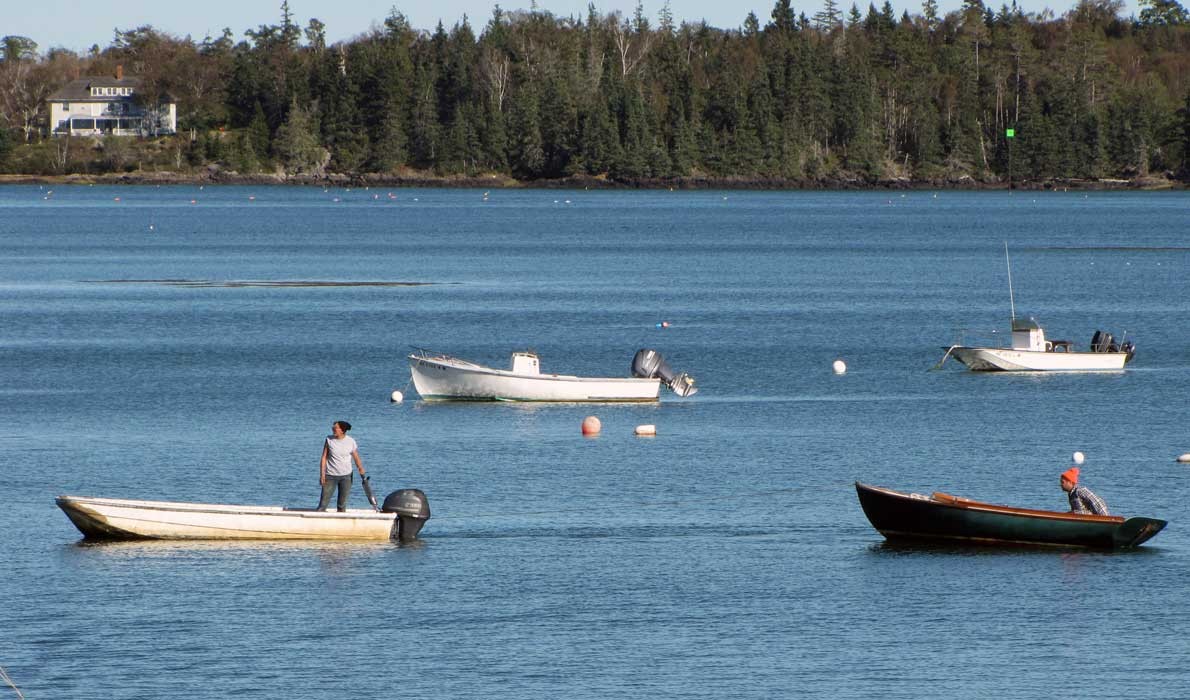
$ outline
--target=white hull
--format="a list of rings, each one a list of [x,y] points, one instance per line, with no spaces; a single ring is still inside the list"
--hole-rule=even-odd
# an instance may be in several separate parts
[[[107,539],[273,539],[297,540],[308,539],[385,540],[397,537],[397,513],[386,513],[369,510],[350,510],[345,513],[263,506],[246,506],[61,496],[56,502],[85,536]]]
[[[949,350],[949,354],[974,371],[1123,371],[1128,356],[1127,352],[1064,352],[1020,350],[1007,348],[977,347],[956,347]]]
[[[548,374],[524,374],[495,369],[453,358],[409,355],[413,383],[421,397],[426,400],[481,400],[559,402],[642,402],[658,400],[661,381],[656,378],[593,378]]]

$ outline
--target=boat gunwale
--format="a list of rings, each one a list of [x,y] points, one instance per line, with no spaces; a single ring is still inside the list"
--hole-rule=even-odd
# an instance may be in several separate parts
[[[175,512],[201,514],[215,514],[229,516],[245,515],[256,516],[275,516],[340,520],[352,519],[385,520],[394,520],[399,514],[363,509],[352,509],[345,512],[331,511],[319,511],[315,509],[293,509],[283,506],[262,506],[213,504],[186,502],[152,501],[95,497],[84,497],[64,495],[56,497],[55,501],[60,508],[108,507],[129,510]]]
[[[858,487],[916,503],[925,503],[938,506],[1003,515],[1043,519],[1119,525],[1127,521],[1124,516],[1087,514],[1022,508],[988,503],[954,496],[941,492],[934,492],[928,497],[914,497],[910,494],[872,485],[856,482]]]
[[[1086,356],[1102,357],[1127,356],[1127,352],[1103,352],[1084,350],[1059,351],[1055,350],[1037,350],[1019,349],[1008,346],[997,346],[977,345],[973,346],[961,345],[941,346],[945,349],[953,351],[967,350],[978,351],[1008,351],[1032,355]]]

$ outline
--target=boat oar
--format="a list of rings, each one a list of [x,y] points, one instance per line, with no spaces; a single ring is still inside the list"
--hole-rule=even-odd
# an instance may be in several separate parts
[[[380,509],[377,502],[370,485],[370,477],[366,473],[361,476],[361,480],[367,499],[375,511],[379,511]]]
[[[951,345],[947,350],[943,357],[935,366],[930,369],[937,370],[941,369],[946,360],[948,359],[952,351],[959,346],[955,345]]]

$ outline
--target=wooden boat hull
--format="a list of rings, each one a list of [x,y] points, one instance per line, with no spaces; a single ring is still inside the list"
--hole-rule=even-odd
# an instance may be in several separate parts
[[[312,540],[379,540],[416,538],[424,520],[406,517],[394,512],[378,512],[371,510],[350,510],[344,513],[278,507],[229,505],[61,496],[56,499],[57,504],[87,539],[229,539]]]
[[[949,354],[973,371],[1118,371],[1123,370],[1130,353],[1123,352],[1049,352],[1003,348],[958,346],[950,349]]]
[[[1103,516],[1025,509],[989,504],[939,493],[930,495],[908,494],[855,482],[861,506],[872,525],[889,540],[935,540],[1004,545],[1036,545],[1109,549],[1129,549],[1139,546],[1165,528],[1166,521],[1137,517]]]
[[[547,374],[519,374],[506,370],[499,370],[451,358],[437,358],[420,355],[409,355],[413,383],[422,399],[430,401],[462,400],[485,401],[564,402],[657,402],[661,383],[659,378],[594,378]]]

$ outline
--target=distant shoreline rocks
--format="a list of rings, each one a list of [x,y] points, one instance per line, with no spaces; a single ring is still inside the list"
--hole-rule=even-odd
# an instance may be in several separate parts
[[[792,190],[1008,190],[1010,185],[1004,180],[979,180],[968,175],[920,180],[903,177],[873,180],[861,178],[831,177],[811,179],[693,176],[670,178],[642,178],[618,180],[602,176],[580,176],[543,180],[520,180],[501,174],[442,176],[415,171],[386,174],[373,173],[361,174],[328,173],[310,174],[261,173],[243,174],[215,167],[189,173],[161,171],[58,175],[0,174],[0,184],[72,184],[183,185],[188,184],[279,185],[354,187],[435,187],[469,189],[734,190],[781,191]],[[1010,188],[1023,191],[1184,190],[1190,184],[1167,176],[1148,176],[1128,179],[1078,179],[1014,180]]]

